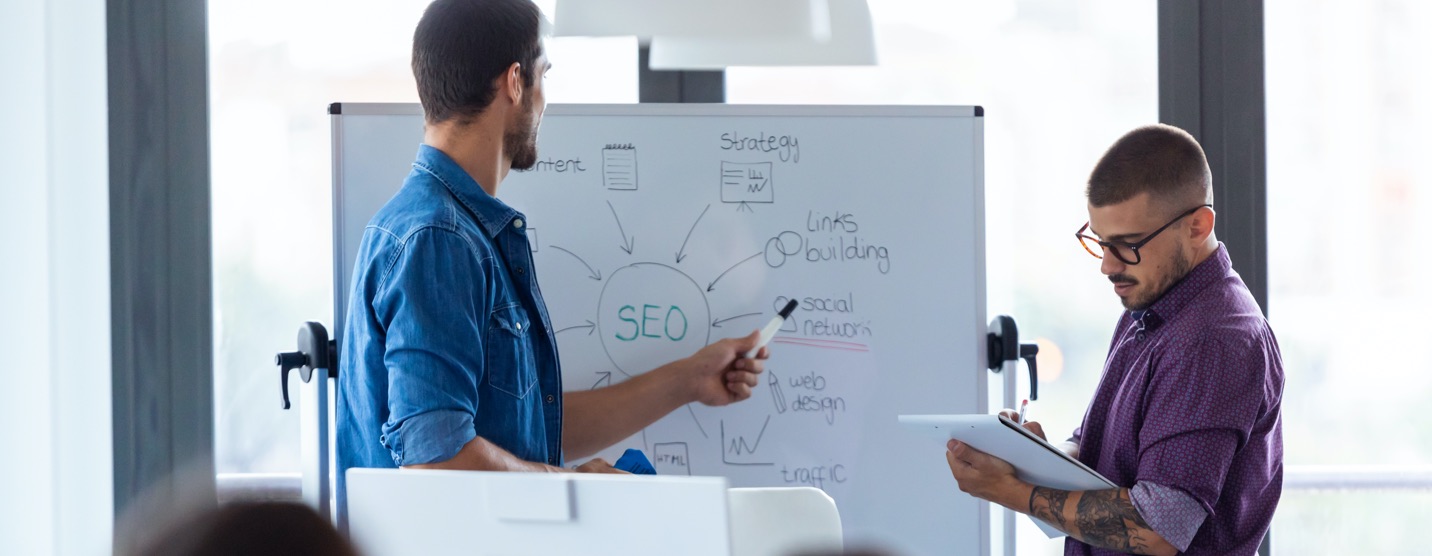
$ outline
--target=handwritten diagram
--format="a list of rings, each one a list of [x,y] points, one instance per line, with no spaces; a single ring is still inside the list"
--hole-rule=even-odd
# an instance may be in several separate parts
[[[503,340],[540,354],[541,392],[527,399],[549,409],[544,419],[564,419],[577,430],[622,416],[581,410],[592,389],[642,393],[621,403],[661,410],[659,419],[603,439],[608,449],[571,451],[563,464],[577,465],[594,456],[613,461],[626,449],[641,449],[663,476],[721,476],[733,487],[808,486],[825,490],[839,505],[849,539],[915,539],[889,549],[908,554],[977,551],[978,503],[950,491],[939,445],[902,430],[894,416],[905,413],[967,413],[989,410],[983,361],[987,304],[1009,300],[985,295],[986,283],[1007,283],[998,265],[986,268],[987,230],[999,228],[1002,212],[985,217],[985,124],[978,109],[925,107],[552,105],[544,114],[535,165],[481,186],[506,208],[521,214],[523,225],[470,213],[496,214],[476,189],[448,206],[448,215],[479,220],[476,232],[492,237],[494,250],[471,238],[484,263],[507,269],[499,283],[474,284],[473,291],[496,292],[489,300],[445,299],[445,308],[471,303],[513,313],[511,298],[526,312],[523,333]],[[374,106],[334,115],[334,223],[335,291],[350,294],[365,221],[398,191],[424,127],[420,109]],[[692,355],[761,328],[791,300],[799,306],[767,346],[770,357],[752,385],[725,383],[728,372],[690,363]],[[445,284],[481,280],[449,264],[432,269]],[[703,384],[679,384],[679,399],[668,389],[644,390],[686,373],[703,378]],[[350,303],[333,303],[340,320]],[[478,315],[473,324],[487,326],[492,317]],[[466,253],[455,245],[452,263]],[[928,515],[950,516],[935,524]]]
[[[567,366],[568,386],[595,389],[623,383],[666,362],[682,360],[713,342],[760,326],[791,298],[780,296],[752,299],[748,292],[782,272],[858,272],[877,277],[888,273],[895,256],[852,207],[763,213],[758,219],[770,220],[771,231],[737,240],[728,236],[737,214],[710,210],[714,203],[739,204],[737,212],[750,211],[750,205],[775,204],[775,172],[799,161],[799,143],[792,138],[759,137],[753,142],[733,136],[726,150],[770,156],[773,160],[721,161],[720,190],[681,199],[687,203],[662,202],[662,226],[654,227],[645,197],[661,194],[662,182],[650,178],[636,197],[624,192],[638,192],[637,147],[630,143],[602,145],[602,197],[580,200],[586,216],[578,227],[543,225],[544,293],[550,296],[571,295],[570,311],[556,327],[562,353],[581,352],[580,365]],[[689,404],[617,446],[644,448],[659,474],[761,477],[745,484],[805,485],[828,489],[842,485],[856,472],[842,446],[857,445],[860,402],[871,378],[858,374],[874,365],[870,347],[877,325],[855,310],[858,295],[850,290],[798,298],[797,316],[786,321],[771,346],[786,358],[770,364],[748,400],[725,408]],[[559,287],[549,287],[547,268],[560,269]],[[818,449],[793,450],[793,442]]]

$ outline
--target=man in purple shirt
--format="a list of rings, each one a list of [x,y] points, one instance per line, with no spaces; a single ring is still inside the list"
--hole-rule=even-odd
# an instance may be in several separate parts
[[[1087,188],[1089,221],[1077,234],[1084,247],[1097,258],[1127,311],[1119,319],[1100,383],[1082,424],[1061,448],[1121,487],[1116,489],[1072,492],[1031,485],[1016,478],[1010,464],[951,440],[946,458],[962,491],[1036,517],[1068,533],[1065,554],[1255,554],[1269,526],[1281,492],[1283,466],[1280,412],[1284,376],[1277,342],[1257,304],[1231,265],[1225,248],[1215,237],[1211,174],[1202,149],[1190,135],[1174,127],[1159,125],[1136,129],[1118,140],[1094,167]],[[1039,424],[1030,422],[1025,426],[1044,437]]]

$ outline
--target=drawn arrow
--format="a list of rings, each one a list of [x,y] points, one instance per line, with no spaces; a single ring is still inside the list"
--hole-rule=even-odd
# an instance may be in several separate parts
[[[721,324],[729,321],[741,318],[752,316],[756,316],[762,314],[759,312],[755,312],[753,313],[749,313],[723,319],[713,320],[711,324],[712,328],[717,328],[721,327]]]
[[[687,404],[687,408],[693,420],[697,426],[699,430],[705,439],[709,439],[709,435],[704,429],[700,421],[697,417],[692,408],[692,404]]]
[[[629,238],[625,233],[614,207],[610,201],[606,201],[616,221],[623,238],[623,244],[622,249],[629,255],[633,252],[634,236]]]
[[[564,252],[574,257],[585,266],[587,267],[590,273],[589,278],[600,281],[602,278],[600,271],[594,269],[580,257],[574,253],[568,250],[555,245],[550,247]]]
[[[595,324],[590,320],[586,320],[586,325],[580,325],[564,328],[557,331],[557,334],[568,330],[584,328],[589,329],[588,335],[590,335],[594,332],[595,328]]]
[[[604,386],[604,385],[608,386],[611,384],[612,372],[600,372],[596,374],[601,378],[593,385],[591,389],[595,390]]]
[[[696,226],[710,207],[710,204],[708,204],[693,224],[684,241],[680,250],[676,253],[676,257],[675,259],[677,264],[681,263],[686,256],[684,250]]]
[[[715,280],[711,281],[706,290],[707,292],[713,291],[714,285],[723,277],[732,270],[741,265],[751,260],[761,256],[763,254],[759,252],[739,262],[720,274]]]

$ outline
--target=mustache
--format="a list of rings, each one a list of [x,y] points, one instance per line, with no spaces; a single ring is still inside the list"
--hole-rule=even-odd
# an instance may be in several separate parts
[[[1122,274],[1108,275],[1108,279],[1113,283],[1117,285],[1135,285],[1139,282],[1128,275]]]

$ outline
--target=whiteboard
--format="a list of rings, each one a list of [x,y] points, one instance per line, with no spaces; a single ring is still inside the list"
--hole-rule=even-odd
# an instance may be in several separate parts
[[[938,443],[900,429],[898,414],[986,413],[982,109],[974,107],[647,105],[549,105],[541,126],[537,167],[508,175],[497,196],[526,215],[538,279],[556,330],[565,388],[570,391],[612,384],[688,354],[719,338],[743,335],[764,325],[789,298],[800,304],[772,345],[766,373],[751,399],[728,408],[688,405],[602,454],[611,462],[626,448],[642,448],[662,475],[726,476],[733,486],[815,486],[836,499],[849,543],[876,545],[914,554],[987,553],[987,510],[957,490]],[[366,222],[399,188],[421,143],[423,119],[417,104],[333,104],[335,321],[341,331],[357,246]]]

